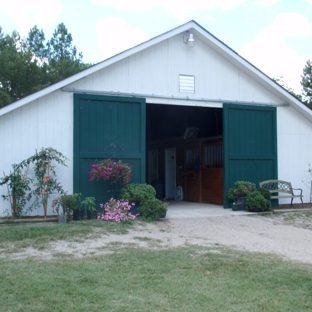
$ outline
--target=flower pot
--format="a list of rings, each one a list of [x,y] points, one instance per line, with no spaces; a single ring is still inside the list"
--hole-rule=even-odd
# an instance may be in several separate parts
[[[231,207],[233,211],[238,211],[239,209],[239,205],[237,205],[234,203],[232,203]]]
[[[67,221],[67,219],[65,215],[58,215],[58,223],[66,223]]]
[[[83,210],[74,210],[73,213],[73,220],[76,221],[83,220],[85,211]]]
[[[166,216],[166,214],[167,210],[159,217],[161,218],[165,218]]]
[[[236,205],[238,206],[238,210],[246,210],[245,201],[245,197],[237,197],[236,200]]]
[[[129,212],[133,215],[139,214],[138,213],[139,204],[137,202],[133,207],[132,205]]]
[[[92,211],[94,212],[87,211],[87,216],[88,220],[95,219],[97,219],[98,213],[98,211]]]
[[[253,208],[248,211],[252,212],[261,212],[262,210],[257,208]]]

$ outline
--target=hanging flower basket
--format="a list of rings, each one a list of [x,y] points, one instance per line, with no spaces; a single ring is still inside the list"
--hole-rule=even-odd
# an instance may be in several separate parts
[[[109,181],[109,184],[114,184],[119,182],[126,186],[131,180],[132,178],[132,168],[130,164],[124,163],[120,160],[117,162],[109,158],[102,161],[98,163],[90,164],[90,171],[88,172],[89,176],[89,182],[95,179],[98,180],[102,179],[104,181]]]

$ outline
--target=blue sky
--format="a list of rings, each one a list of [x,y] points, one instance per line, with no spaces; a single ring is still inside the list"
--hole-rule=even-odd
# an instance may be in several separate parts
[[[312,59],[312,0],[195,0],[191,1],[153,0],[23,0],[0,0],[0,25],[4,34],[11,34],[13,30],[17,30],[22,36],[27,36],[29,29],[36,25],[45,32],[46,38],[50,39],[54,30],[59,23],[63,22],[73,37],[74,44],[84,55],[83,62],[97,63],[130,47],[157,36],[190,20],[194,20],[265,73],[271,77],[284,77],[285,84],[300,92],[301,88],[300,83],[302,71],[307,59]]]

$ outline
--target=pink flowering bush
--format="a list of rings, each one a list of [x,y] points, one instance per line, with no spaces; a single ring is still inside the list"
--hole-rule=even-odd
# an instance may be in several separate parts
[[[98,179],[103,179],[103,181],[109,180],[109,183],[112,184],[120,182],[124,185],[126,185],[131,181],[132,177],[132,169],[130,164],[124,163],[120,160],[117,162],[111,159],[106,159],[98,163],[90,164],[90,171],[88,172],[89,176],[89,182],[95,179],[100,180]]]
[[[129,202],[122,199],[121,200],[117,200],[113,198],[111,198],[108,202],[104,204],[100,204],[100,207],[104,209],[104,212],[98,216],[98,220],[102,220],[109,221],[118,222],[130,220],[134,220],[135,219],[137,215],[135,215],[131,214],[130,210],[131,208],[134,204],[129,203]]]

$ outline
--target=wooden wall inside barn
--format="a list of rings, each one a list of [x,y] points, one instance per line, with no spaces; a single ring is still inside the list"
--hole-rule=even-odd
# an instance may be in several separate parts
[[[182,186],[184,194],[184,200],[192,202],[209,203],[219,205],[223,205],[223,167],[215,168],[207,168],[205,165],[205,161],[204,152],[205,146],[212,145],[222,145],[222,140],[210,141],[204,140],[190,143],[183,140],[183,138],[176,138],[169,141],[167,140],[161,140],[149,144],[147,151],[152,150],[158,150],[158,180],[165,182],[166,178],[165,169],[165,149],[170,148],[175,148],[176,168],[176,186]],[[198,146],[201,160],[200,171],[198,174],[195,170],[187,170],[186,163],[186,149],[191,146]],[[165,186],[163,195],[165,196]],[[147,167],[149,165],[147,159]]]

